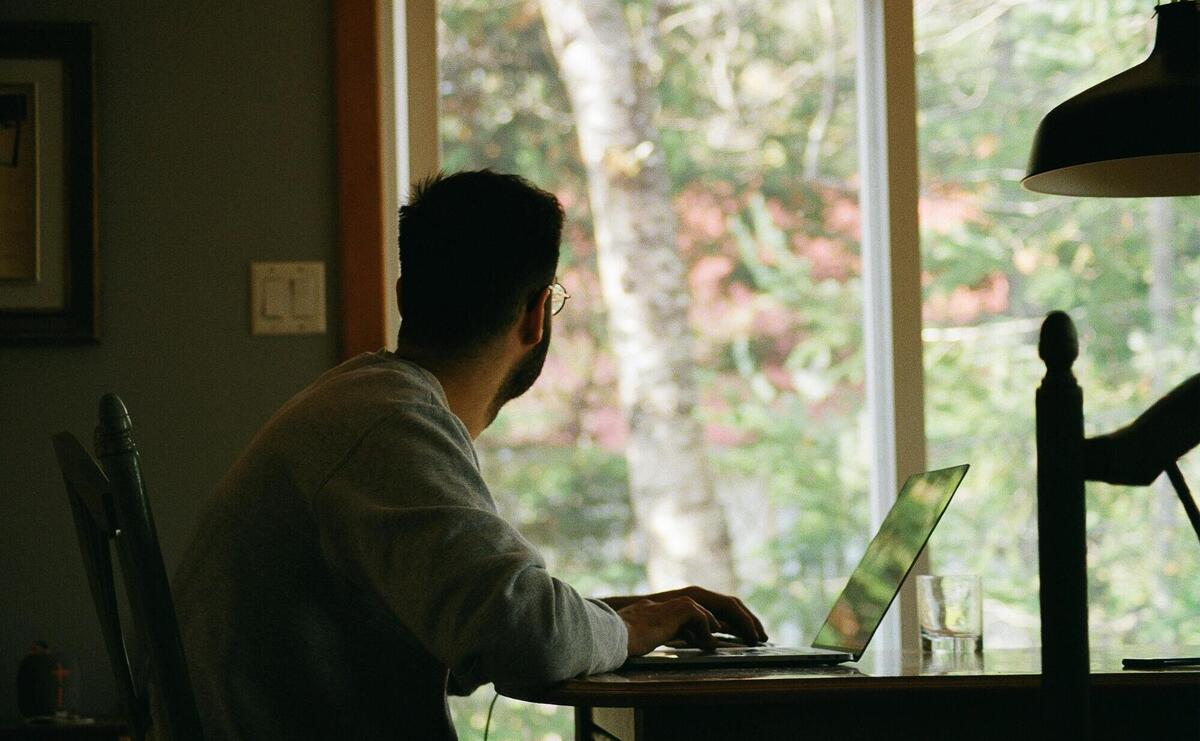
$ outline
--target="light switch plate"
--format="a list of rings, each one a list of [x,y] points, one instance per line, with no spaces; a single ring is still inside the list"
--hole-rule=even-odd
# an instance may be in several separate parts
[[[250,286],[251,335],[280,334],[323,334],[326,330],[325,281],[325,263],[317,261],[295,262],[252,262]]]

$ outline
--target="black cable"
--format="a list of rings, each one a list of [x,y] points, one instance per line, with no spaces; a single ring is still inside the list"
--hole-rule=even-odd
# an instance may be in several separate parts
[[[1171,463],[1165,470],[1184,508],[1190,522],[1198,538],[1200,538],[1200,513],[1192,497],[1189,489],[1176,463]]]
[[[497,691],[489,705],[485,723],[484,741],[488,741],[490,730],[490,725],[494,708],[499,696]]]

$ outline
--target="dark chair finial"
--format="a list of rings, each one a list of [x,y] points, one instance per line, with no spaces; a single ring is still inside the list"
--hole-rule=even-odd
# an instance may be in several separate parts
[[[132,428],[130,417],[127,408],[119,396],[111,392],[103,395],[99,404],[99,419],[102,426],[111,431],[124,431]]]
[[[95,430],[93,443],[97,456],[101,457],[137,450],[132,438],[132,422],[127,409],[122,400],[116,394],[109,392],[102,397],[99,404],[99,421]]]
[[[1048,314],[1042,325],[1038,347],[1038,354],[1047,366],[1048,371],[1062,371],[1069,370],[1079,353],[1078,339],[1076,329],[1070,317],[1063,311],[1054,311]]]

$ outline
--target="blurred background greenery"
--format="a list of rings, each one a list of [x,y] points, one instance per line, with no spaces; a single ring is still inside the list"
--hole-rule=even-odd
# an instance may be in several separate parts
[[[855,85],[856,9],[852,0],[576,0],[618,12],[657,141],[652,143],[666,168],[675,244],[685,275],[703,456],[731,540],[728,554],[739,588],[779,643],[808,643],[868,541],[867,484],[872,459],[865,411]],[[1200,370],[1200,199],[1073,199],[1030,194],[1019,187],[1036,123],[1053,104],[1145,58],[1153,39],[1152,3],[1139,0],[917,0],[915,7],[926,413],[929,468],[970,461],[973,468],[930,544],[934,571],[979,573],[985,585],[985,641],[988,646],[1029,646],[1039,642],[1033,395],[1043,370],[1034,350],[1039,322],[1050,309],[1068,310],[1080,328],[1082,354],[1074,369],[1084,391],[1089,435],[1122,426],[1172,386]],[[619,359],[612,348],[585,171],[570,102],[537,0],[440,0],[441,135],[445,170],[487,167],[521,174],[557,194],[569,213],[559,277],[574,297],[559,317],[544,376],[529,394],[510,405],[478,442],[486,477],[503,512],[543,550],[553,573],[595,597],[651,589],[646,566],[652,545],[635,515],[625,446],[630,428],[619,398]],[[1163,480],[1146,489],[1088,486],[1090,624],[1093,644],[1200,643],[1200,548],[1170,487]],[[552,740],[572,737],[569,711],[499,699],[491,738]],[[461,737],[481,739],[491,690],[450,702]],[[1200,463],[1184,459],[1184,476],[1200,483]]]

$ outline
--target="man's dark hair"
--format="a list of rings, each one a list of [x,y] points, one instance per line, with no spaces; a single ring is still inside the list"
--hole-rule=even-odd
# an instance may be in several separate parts
[[[401,340],[405,342],[453,356],[469,354],[508,327],[553,280],[558,260],[564,212],[556,197],[518,176],[485,170],[452,173],[440,173],[416,184],[408,204],[399,209],[399,224]]]

